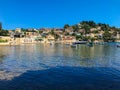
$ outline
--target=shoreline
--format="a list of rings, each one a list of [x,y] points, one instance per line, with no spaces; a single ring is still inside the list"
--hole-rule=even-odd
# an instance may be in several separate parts
[[[23,43],[15,44],[11,44],[8,42],[6,43],[0,43],[0,46],[17,46],[22,45],[35,44],[51,44],[49,43],[43,43],[39,42],[29,43]],[[120,41],[115,41],[117,42],[93,42],[93,44],[98,44],[103,43],[101,44],[108,43],[120,43]],[[62,42],[63,41],[59,41],[54,43],[55,44],[67,44]]]

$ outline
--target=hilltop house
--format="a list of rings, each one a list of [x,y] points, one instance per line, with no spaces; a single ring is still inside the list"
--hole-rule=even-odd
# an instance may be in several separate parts
[[[71,27],[69,27],[65,29],[65,32],[69,33],[73,32],[73,28]]]
[[[64,36],[61,38],[63,43],[68,44],[70,44],[76,41],[76,38],[73,36]]]
[[[58,29],[54,29],[54,33],[58,35],[59,35],[63,33],[63,29],[62,29],[56,28]]]
[[[50,28],[43,28],[42,32],[43,30],[43,33],[47,33],[47,34],[52,31],[51,30]]]

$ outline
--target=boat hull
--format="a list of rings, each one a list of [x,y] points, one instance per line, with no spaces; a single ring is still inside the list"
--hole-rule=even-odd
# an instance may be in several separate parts
[[[87,41],[78,41],[76,42],[74,43],[76,44],[87,44]]]

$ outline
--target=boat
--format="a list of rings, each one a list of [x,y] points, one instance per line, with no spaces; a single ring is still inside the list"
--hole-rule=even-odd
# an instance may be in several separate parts
[[[93,42],[89,42],[88,45],[89,47],[93,47]]]
[[[87,41],[76,41],[75,44],[87,44]]]
[[[72,48],[76,48],[78,46],[74,43],[72,43],[71,46]]]
[[[102,45],[107,45],[107,42],[100,42],[97,44]]]
[[[71,44],[69,43],[64,44],[68,46]]]
[[[50,45],[54,45],[55,43],[54,42],[50,42]]]
[[[120,47],[120,44],[117,44],[117,47]]]

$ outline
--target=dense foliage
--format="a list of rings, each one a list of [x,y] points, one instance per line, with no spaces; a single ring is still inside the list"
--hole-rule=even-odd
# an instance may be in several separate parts
[[[78,40],[93,40],[91,41],[95,40],[99,40],[100,39],[107,42],[111,41],[115,41],[115,35],[116,37],[118,32],[120,35],[120,29],[115,27],[111,27],[110,25],[101,23],[96,23],[93,21],[83,21],[79,23],[71,26],[70,27],[67,23],[64,27],[64,29],[71,27],[72,27],[74,34],[71,34],[77,37],[75,38]],[[86,35],[90,34],[88,35],[93,34],[101,34],[99,33],[103,32],[102,35],[102,37],[97,36],[97,37],[94,38]],[[77,35],[76,32],[80,34],[81,35]],[[65,33],[68,34],[68,32]]]
[[[0,36],[8,36],[8,30],[0,30]]]
[[[4,43],[9,41],[0,39],[0,43]]]

